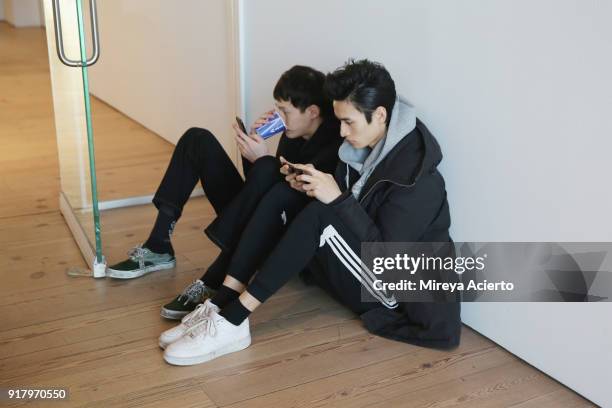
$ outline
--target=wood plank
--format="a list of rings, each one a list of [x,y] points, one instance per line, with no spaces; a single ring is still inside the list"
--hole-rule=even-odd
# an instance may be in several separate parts
[[[566,388],[556,389],[549,393],[535,396],[523,402],[508,406],[514,408],[553,408],[560,407],[573,408],[594,407],[595,405],[581,396]]]
[[[529,399],[536,393],[547,393],[559,385],[552,380],[518,359],[514,359],[505,364],[465,375],[428,387],[412,391],[400,386],[385,390],[380,401],[368,406],[375,407],[390,407],[402,406],[408,402],[415,407],[447,406],[460,407],[509,406]]]
[[[341,372],[321,376],[322,366],[313,371],[313,375],[320,375],[313,380],[305,380],[296,386],[289,386],[273,392],[257,389],[251,390],[252,395],[231,396],[232,400],[241,402],[231,404],[230,399],[216,400],[220,406],[230,403],[230,407],[303,406],[325,406],[329,404],[349,407],[366,406],[380,399],[381,390],[392,385],[398,385],[409,388],[433,382],[437,382],[469,372],[473,372],[512,360],[511,356],[504,354],[494,355],[490,352],[498,349],[489,341],[483,338],[468,328],[464,328],[462,344],[457,349],[450,351],[429,349],[392,342],[391,344],[398,345],[404,350],[400,355],[387,358],[365,358],[364,365]],[[330,361],[319,362],[325,367],[328,363],[334,366],[347,365],[346,359],[339,355],[330,356]],[[290,378],[295,377],[294,372],[305,371],[287,366],[278,371]]]
[[[15,377],[6,378],[3,383],[9,386],[23,384],[26,380],[28,385],[41,387],[62,384],[72,389],[74,402],[103,400],[109,395],[118,395],[159,386],[169,381],[174,382],[195,379],[200,383],[217,371],[266,359],[276,358],[282,360],[287,351],[299,352],[310,345],[324,345],[328,343],[330,336],[336,336],[340,333],[350,337],[364,332],[363,327],[342,309],[334,309],[328,314],[322,313],[320,309],[308,310],[321,299],[316,296],[311,296],[313,304],[308,305],[304,302],[289,302],[296,307],[287,309],[286,302],[271,302],[265,306],[275,318],[259,323],[255,320],[253,333],[254,345],[243,352],[232,354],[203,365],[191,367],[170,367],[163,360],[155,338],[159,332],[149,326],[141,330],[129,331],[125,330],[115,333],[117,337],[97,338],[104,325],[99,330],[85,329],[80,335],[90,339],[73,345],[69,348],[54,348],[60,355],[57,360],[47,358],[48,363],[41,367],[40,357],[31,356],[31,367],[17,372]],[[20,369],[1,360],[4,372]],[[59,341],[66,338],[60,333],[45,333]],[[125,324],[134,323],[136,319],[126,319]],[[13,361],[22,365],[25,361],[21,358]],[[83,346],[90,351],[80,352]],[[86,324],[97,325],[96,320]],[[78,326],[67,329],[77,330]],[[125,323],[116,323],[118,327]]]

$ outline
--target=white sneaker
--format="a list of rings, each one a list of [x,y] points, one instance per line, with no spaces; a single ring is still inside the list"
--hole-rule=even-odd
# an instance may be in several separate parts
[[[226,354],[242,350],[248,347],[251,343],[248,317],[237,327],[218,314],[216,310],[212,310],[205,318],[188,329],[182,337],[168,346],[164,353],[164,359],[168,364],[183,366],[199,364],[206,362]]]
[[[159,345],[163,350],[169,345],[182,337],[189,329],[203,320],[212,311],[218,312],[219,308],[208,299],[203,303],[198,305],[195,310],[183,317],[179,325],[165,331],[159,336]]]

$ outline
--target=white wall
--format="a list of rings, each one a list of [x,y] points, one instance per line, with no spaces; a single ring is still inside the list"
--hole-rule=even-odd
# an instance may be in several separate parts
[[[4,8],[5,8],[4,4],[4,0],[0,0],[0,21],[6,20],[5,19],[4,13],[5,15]]]
[[[90,86],[93,94],[171,142],[176,143],[185,130],[193,126],[206,127],[222,139],[222,143],[232,158],[236,155],[230,128],[236,105],[231,30],[231,3],[224,0],[212,0],[204,2],[197,0],[184,0],[178,3],[159,0],[105,0],[98,2],[99,27],[101,47],[101,59],[90,70]]]
[[[4,9],[4,19],[16,27],[42,26],[44,22],[40,0],[5,0]]]
[[[13,15],[13,7],[12,0],[6,0],[4,4],[4,12],[3,10],[5,22],[6,21],[14,25],[15,24],[11,21],[14,20]]]
[[[45,25],[46,27],[46,21],[44,13],[44,7],[43,0],[36,0],[38,1],[38,5],[40,18],[39,25],[44,27]]]
[[[441,143],[445,157],[441,169],[446,179],[453,222],[452,232],[455,241],[612,241],[612,190],[610,186],[612,139],[612,41],[612,3],[596,0],[463,0],[388,0],[374,2],[370,0],[313,0],[297,4],[281,0],[243,1],[245,19],[244,36],[246,107],[249,119],[271,106],[273,85],[280,74],[294,64],[309,64],[326,71],[336,68],[349,57],[366,57],[386,64],[400,91],[416,105],[421,117]],[[612,406],[612,395],[609,391],[609,371],[612,366],[612,304],[464,304],[463,321],[550,375],[599,404]]]

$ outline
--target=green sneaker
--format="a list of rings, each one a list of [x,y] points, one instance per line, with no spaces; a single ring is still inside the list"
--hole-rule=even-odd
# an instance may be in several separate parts
[[[216,291],[206,286],[201,280],[197,280],[185,288],[182,293],[169,303],[163,306],[161,310],[161,316],[168,319],[179,320],[196,309],[199,304],[203,303],[214,295]]]
[[[130,279],[139,277],[151,272],[175,267],[176,263],[175,257],[170,254],[158,254],[145,247],[139,246],[132,249],[128,252],[128,259],[107,268],[107,276],[119,279]]]

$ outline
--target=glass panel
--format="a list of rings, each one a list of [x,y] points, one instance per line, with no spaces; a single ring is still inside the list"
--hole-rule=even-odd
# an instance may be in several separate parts
[[[96,232],[94,226],[92,196],[87,135],[86,113],[84,102],[84,92],[82,72],[80,68],[68,67],[59,60],[54,29],[54,17],[52,0],[43,0],[44,8],[54,109],[55,124],[59,158],[61,194],[60,207],[88,263],[92,262],[96,249]],[[63,30],[63,46],[67,57],[73,60],[80,60],[79,32],[77,23],[76,2],[72,0],[59,0]]]
[[[177,9],[175,2],[121,1],[102,0],[97,3],[101,52],[99,61],[88,69],[88,74],[93,127],[102,231],[111,237],[102,236],[103,251],[111,264],[124,259],[126,251],[145,240],[156,215],[151,200],[163,176],[179,138],[189,127],[203,127],[212,131],[235,163],[239,163],[231,126],[237,111],[237,73],[235,63],[235,16],[231,3],[225,0],[191,1]],[[52,0],[44,0],[61,176],[62,196],[65,203],[62,211],[88,263],[94,259],[96,237],[93,221],[82,69],[65,67],[58,58],[55,41]],[[83,1],[84,31],[87,42],[88,57],[92,54],[89,0],[59,0],[66,55],[73,60],[80,60],[79,42],[76,7],[77,1]],[[201,15],[211,19],[209,24],[201,26]],[[194,193],[202,195],[199,182]],[[142,206],[130,209],[123,207]]]

